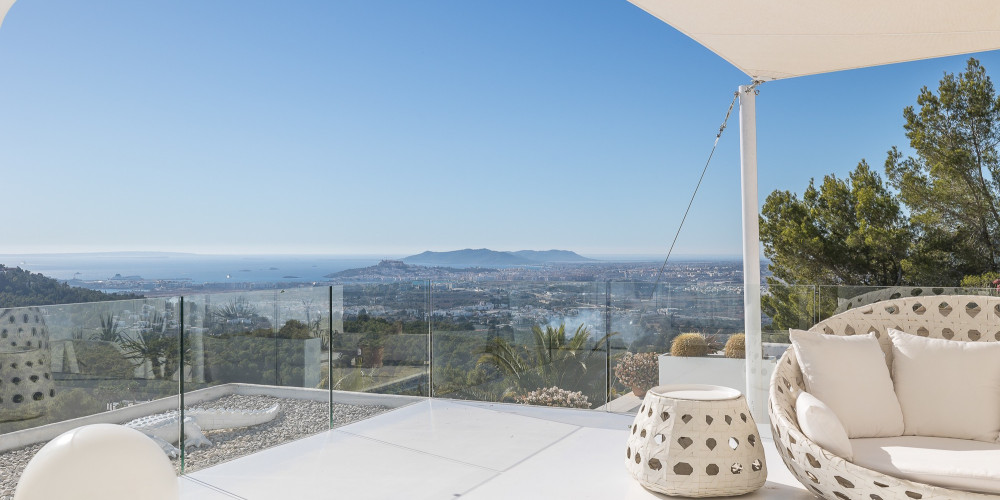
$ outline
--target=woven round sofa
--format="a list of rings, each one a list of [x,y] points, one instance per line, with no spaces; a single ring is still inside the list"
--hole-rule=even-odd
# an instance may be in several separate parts
[[[879,500],[935,500],[996,499],[1000,496],[954,490],[893,477],[851,463],[822,448],[803,434],[797,420],[795,408],[796,397],[805,389],[803,377],[793,349],[789,348],[780,359],[771,379],[768,407],[774,443],[785,465],[809,491],[827,500],[850,499]],[[852,308],[815,325],[809,330],[832,335],[849,335],[875,333],[883,350],[890,357],[892,351],[887,329],[892,328],[920,336],[963,341],[986,342],[1000,341],[1000,297],[964,295],[898,298]]]

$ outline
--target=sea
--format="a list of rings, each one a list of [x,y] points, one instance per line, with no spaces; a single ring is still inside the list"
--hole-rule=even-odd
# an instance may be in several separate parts
[[[217,283],[309,283],[330,281],[327,275],[346,270],[373,266],[385,259],[402,259],[404,255],[223,255],[161,252],[109,252],[98,253],[0,254],[0,264],[10,267],[17,267],[63,281],[97,281],[101,280],[146,281],[163,280],[186,281],[192,284]],[[621,255],[595,255],[596,260],[608,262],[655,262],[663,257],[657,256]],[[731,258],[696,256],[679,256],[671,260],[682,262],[727,261]],[[111,282],[103,291],[113,292],[129,290],[115,288]]]
[[[386,258],[399,258],[403,256],[332,256],[310,255],[212,255],[156,252],[116,252],[109,253],[51,254],[12,254],[0,255],[0,263],[9,267],[17,267],[60,280],[106,280],[111,279],[184,280],[193,283],[238,283],[303,282],[326,281],[325,275],[349,269],[371,266]]]

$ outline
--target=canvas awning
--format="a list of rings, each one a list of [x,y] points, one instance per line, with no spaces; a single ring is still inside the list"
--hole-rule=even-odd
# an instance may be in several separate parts
[[[1000,4],[993,0],[628,0],[701,44],[757,81],[764,81],[1000,49]],[[746,387],[748,403],[756,419],[766,417],[767,382],[761,352],[761,290],[755,106],[756,84],[739,87],[744,282],[744,325],[746,336]]]
[[[939,57],[1000,49],[1000,4],[995,0],[756,0],[628,0],[698,42],[735,66],[755,80],[764,81]]]
[[[15,0],[0,0],[0,26],[2,26],[4,18],[10,8],[13,4]]]

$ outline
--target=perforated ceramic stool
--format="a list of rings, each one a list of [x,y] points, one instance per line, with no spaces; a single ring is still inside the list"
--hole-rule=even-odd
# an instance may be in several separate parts
[[[629,432],[625,456],[627,469],[646,489],[670,495],[694,497],[708,497],[741,495],[759,489],[764,483],[767,475],[763,445],[743,395],[735,389],[708,385],[664,385],[649,390]]]

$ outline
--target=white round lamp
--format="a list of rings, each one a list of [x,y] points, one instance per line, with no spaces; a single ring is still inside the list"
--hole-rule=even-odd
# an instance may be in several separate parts
[[[14,500],[42,500],[80,498],[99,498],[105,500],[145,499],[152,500],[175,500],[179,497],[177,477],[170,462],[160,447],[144,434],[136,430],[113,424],[95,424],[80,427],[64,433],[48,443],[35,454],[22,473],[14,495]]]

